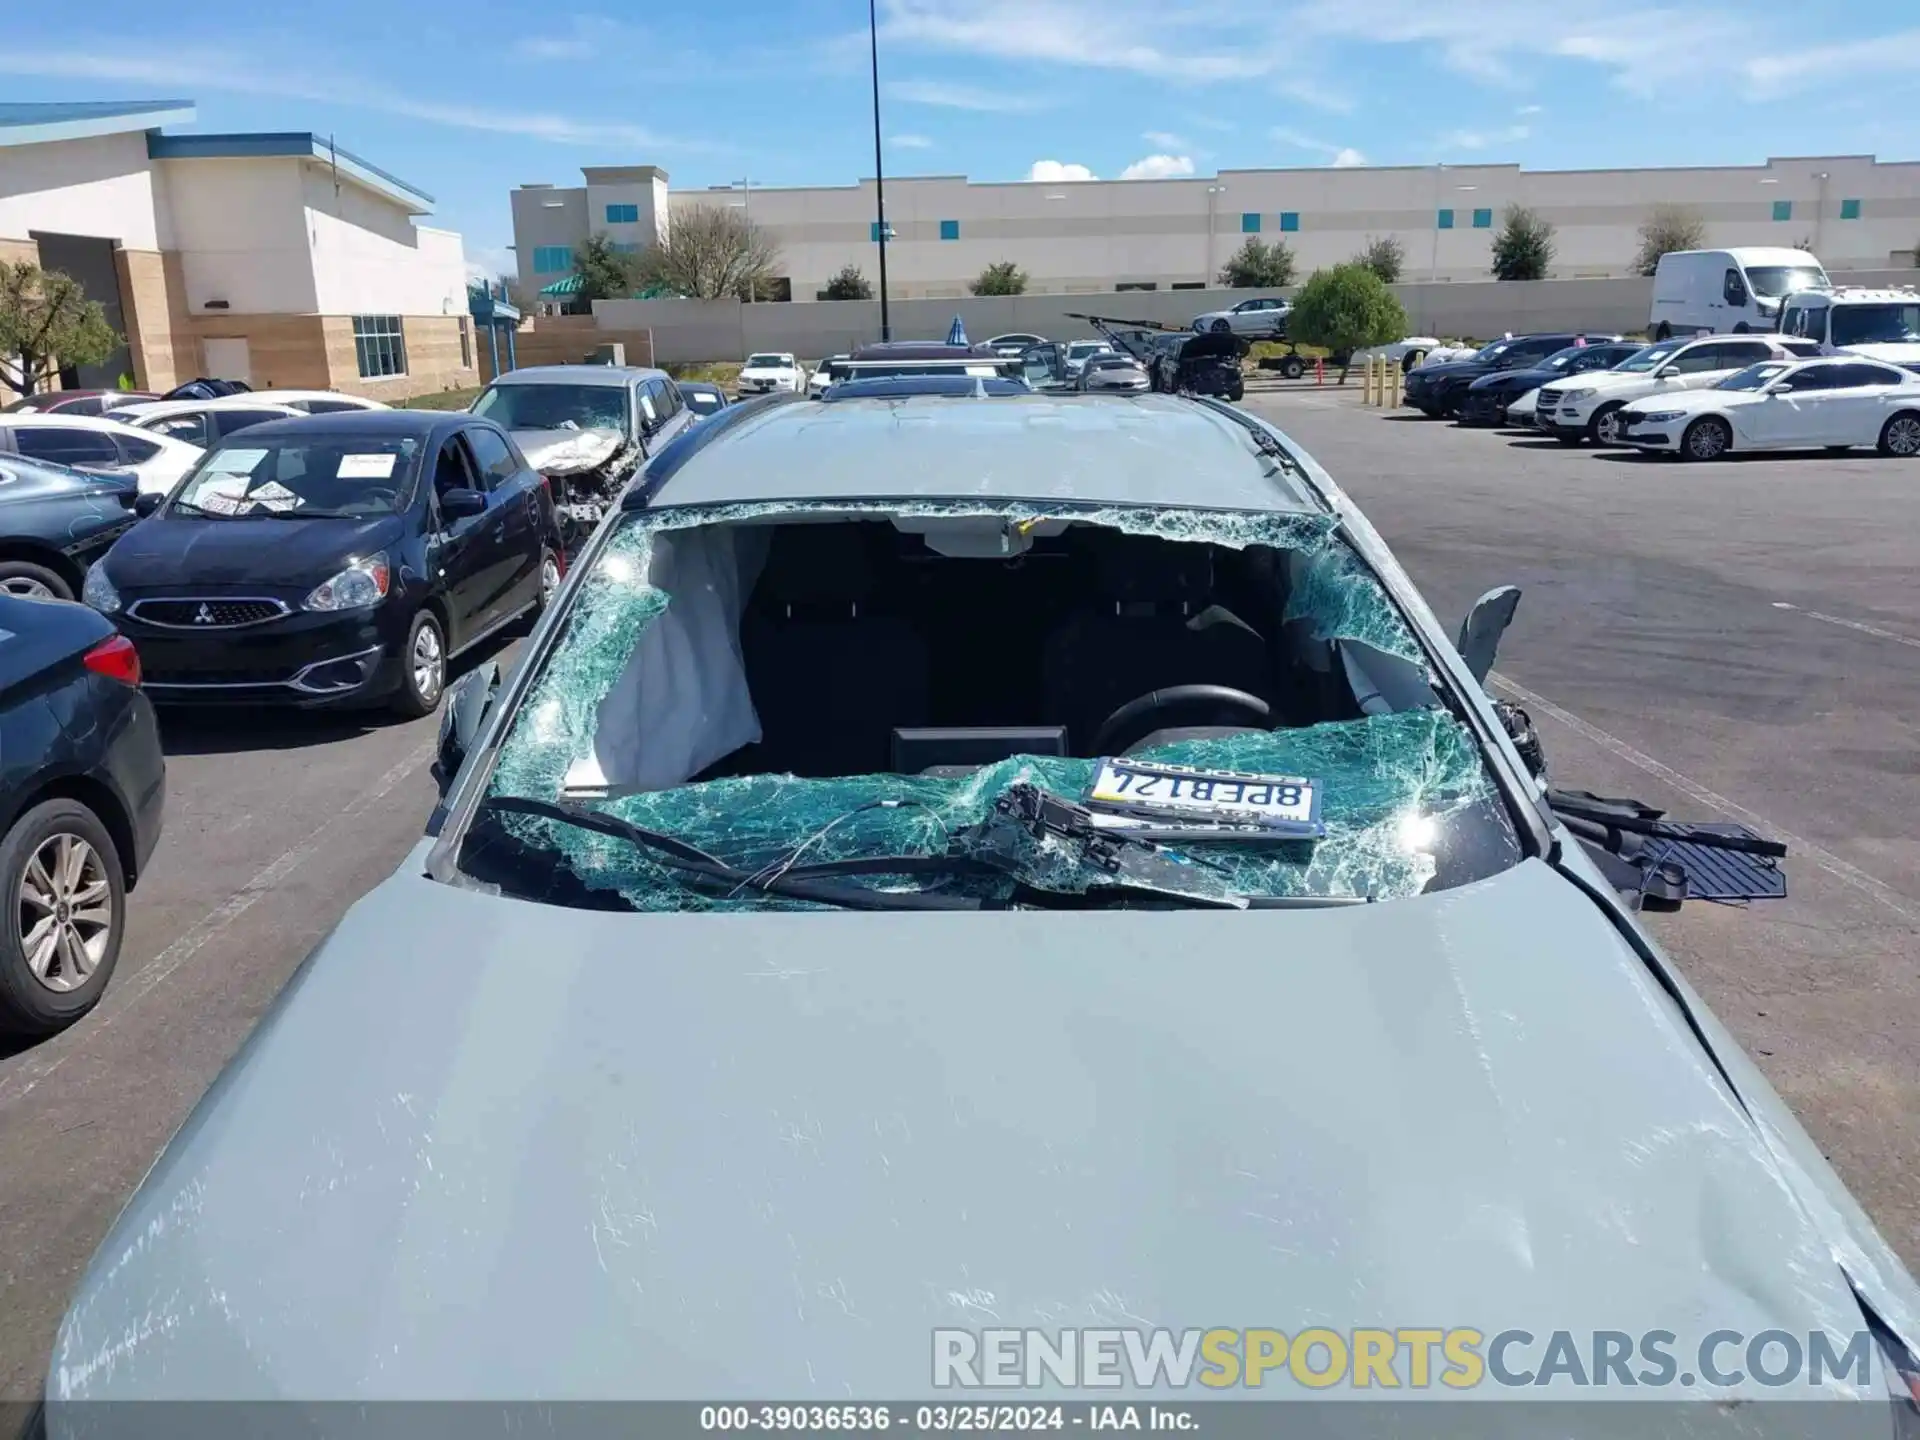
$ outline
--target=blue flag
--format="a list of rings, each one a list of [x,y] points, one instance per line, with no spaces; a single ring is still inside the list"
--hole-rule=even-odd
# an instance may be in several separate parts
[[[961,346],[969,346],[962,316],[955,314],[947,339],[948,345]]]

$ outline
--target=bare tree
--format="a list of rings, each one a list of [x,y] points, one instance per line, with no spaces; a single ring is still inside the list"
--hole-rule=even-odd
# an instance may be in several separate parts
[[[1667,253],[1702,249],[1705,245],[1706,233],[1704,221],[1698,213],[1684,206],[1664,204],[1655,206],[1639,229],[1640,247],[1633,262],[1635,273],[1649,277],[1655,274],[1660,258]]]
[[[781,257],[776,243],[740,212],[725,206],[696,203],[672,210],[664,240],[638,256],[637,277],[642,288],[657,288],[680,297],[702,299],[752,299],[768,291]]]

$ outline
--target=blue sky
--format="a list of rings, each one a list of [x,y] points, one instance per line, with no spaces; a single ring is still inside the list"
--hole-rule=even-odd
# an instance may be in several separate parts
[[[879,0],[882,95],[888,173],[965,174],[977,181],[1211,173],[1222,167],[1515,162],[1534,168],[1753,163],[1772,155],[1875,153],[1883,159],[1920,159],[1920,11],[1885,0],[1815,7],[1774,0],[1612,0],[1606,5],[1489,0]],[[249,0],[197,0],[190,6],[109,5],[82,29],[56,7],[15,7],[0,54],[0,97],[19,100],[189,98],[198,104],[201,130],[314,130],[437,196],[436,222],[464,232],[470,256],[491,269],[507,265],[508,190],[522,182],[578,183],[581,165],[656,162],[683,188],[748,178],[764,184],[845,184],[873,173],[865,0],[743,0],[714,4],[531,6],[482,0],[337,0],[299,16]]]

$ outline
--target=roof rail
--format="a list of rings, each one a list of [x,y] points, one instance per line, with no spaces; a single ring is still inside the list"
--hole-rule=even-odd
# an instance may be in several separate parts
[[[770,394],[730,405],[685,431],[648,460],[634,483],[621,498],[620,509],[627,512],[644,510],[657,493],[685,463],[723,433],[744,423],[750,417],[779,406],[805,402],[807,397],[797,392]]]

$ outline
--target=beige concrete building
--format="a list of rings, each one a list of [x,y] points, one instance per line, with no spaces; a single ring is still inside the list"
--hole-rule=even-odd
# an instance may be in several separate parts
[[[309,132],[200,136],[162,128],[194,121],[187,101],[142,104],[0,104],[0,259],[31,259],[73,275],[104,308],[126,346],[106,363],[62,376],[67,386],[112,386],[128,374],[137,388],[160,391],[199,375],[245,380],[255,387],[336,388],[387,400],[478,382],[461,236],[414,223],[432,209],[432,197]]]
[[[1482,281],[1490,275],[1490,245],[1504,210],[1519,203],[1537,209],[1558,228],[1554,279],[1626,276],[1638,246],[1637,231],[1655,205],[1686,205],[1704,220],[1708,245],[1806,245],[1834,271],[1906,266],[1920,237],[1920,162],[1881,163],[1871,156],[1773,159],[1759,166],[1587,171],[1533,171],[1510,165],[1221,171],[1215,178],[1057,183],[975,184],[958,175],[887,179],[889,292],[901,298],[957,298],[987,264],[1010,259],[1029,274],[1029,292],[1045,294],[1204,288],[1247,235],[1283,240],[1294,249],[1302,273],[1350,258],[1371,238],[1393,236],[1405,246],[1408,281]],[[633,246],[658,233],[672,209],[695,204],[737,205],[779,240],[794,301],[810,300],[848,262],[877,280],[875,199],[872,181],[841,187],[672,192],[655,166],[585,171],[586,187],[522,186],[512,197],[519,281],[529,297],[571,274],[573,249],[593,233]]]

